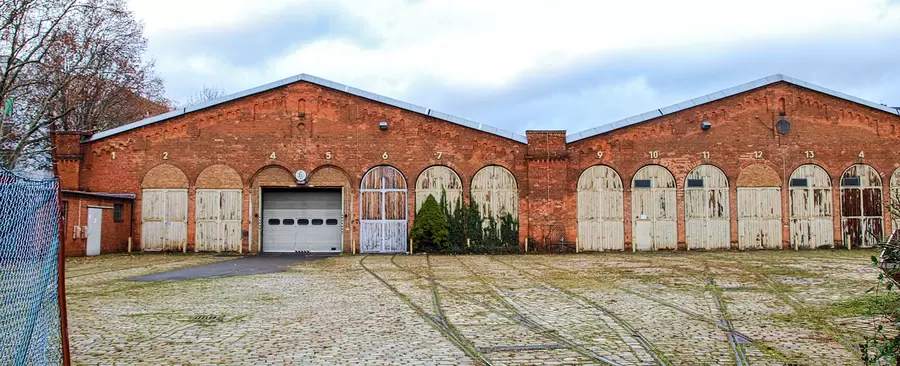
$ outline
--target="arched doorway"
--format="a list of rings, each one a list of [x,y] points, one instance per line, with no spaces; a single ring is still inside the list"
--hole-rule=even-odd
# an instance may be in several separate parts
[[[196,189],[195,204],[195,252],[210,251],[216,252],[227,251],[240,251],[242,239],[241,233],[243,194],[241,177],[235,170],[225,165],[213,165],[203,170],[198,177],[195,185]]]
[[[712,165],[701,165],[694,168],[687,176],[685,182],[684,202],[685,208],[685,236],[686,244],[689,249],[728,249],[730,245],[730,212],[728,179],[720,169]]]
[[[141,209],[142,233],[141,237],[142,249],[146,251],[185,251],[187,239],[188,178],[180,169],[168,164],[163,164],[155,167],[146,174],[142,182]]]
[[[578,245],[581,250],[589,251],[624,250],[624,212],[623,183],[617,172],[608,166],[599,165],[587,168],[580,177],[577,184],[577,199]]]
[[[423,171],[419,176],[416,182],[415,192],[417,212],[430,194],[440,203],[442,193],[446,193],[446,198],[448,207],[451,211],[461,202],[463,189],[461,180],[456,172],[450,168],[445,166],[431,166]]]
[[[789,184],[790,204],[790,224],[791,246],[795,248],[806,248],[833,247],[834,243],[833,234],[833,216],[832,209],[833,205],[831,180],[826,171],[817,165],[807,164],[796,168],[790,178]]]
[[[779,249],[783,247],[781,180],[775,170],[765,165],[759,164],[753,164],[742,169],[737,181],[738,249]]]
[[[676,186],[674,176],[664,167],[657,165],[648,165],[638,170],[633,178],[631,191],[633,232],[632,236],[633,250],[640,250],[677,249]]]
[[[841,207],[842,239],[844,244],[852,248],[873,246],[884,239],[882,192],[882,185],[881,178],[876,170],[867,164],[855,164],[847,169],[842,175],[840,188],[841,198]]]
[[[369,170],[362,179],[360,190],[361,199],[360,208],[360,253],[390,253],[407,252],[407,243],[408,217],[407,212],[407,183],[401,172],[392,166],[378,166]]]

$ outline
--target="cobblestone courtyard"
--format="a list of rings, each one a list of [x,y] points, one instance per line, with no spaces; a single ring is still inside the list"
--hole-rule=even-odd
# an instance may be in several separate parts
[[[814,365],[859,364],[856,347],[870,330],[863,312],[869,297],[863,293],[876,282],[877,273],[868,260],[876,251],[804,251],[633,253],[495,256],[343,256],[297,265],[287,272],[252,276],[165,282],[129,282],[129,277],[233,258],[204,255],[115,255],[68,260],[67,277],[70,335],[73,359],[76,364],[332,364],[531,364]]]

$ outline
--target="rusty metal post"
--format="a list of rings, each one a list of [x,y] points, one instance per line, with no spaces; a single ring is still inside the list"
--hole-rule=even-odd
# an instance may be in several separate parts
[[[527,237],[525,240],[525,248],[524,252],[527,253],[528,251],[529,240]]]
[[[411,237],[409,240],[409,255],[412,255],[413,253],[413,240]]]
[[[128,238],[128,243],[127,252],[130,253],[132,252],[132,238],[130,235]]]
[[[53,165],[54,174],[57,180],[57,215],[59,244],[58,249],[58,301],[60,320],[61,343],[63,359],[62,366],[70,366],[71,364],[68,333],[65,281],[65,244],[63,238],[66,225],[63,221],[63,218],[59,211],[62,207],[61,188],[61,183],[59,179],[58,163],[54,162]]]

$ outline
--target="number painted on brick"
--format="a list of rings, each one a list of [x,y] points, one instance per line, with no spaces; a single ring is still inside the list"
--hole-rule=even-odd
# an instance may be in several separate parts
[[[333,157],[332,152],[327,152],[325,153],[325,157],[327,160],[331,160]]]
[[[657,151],[649,151],[649,157],[653,159],[655,159],[659,157],[659,152]]]
[[[810,151],[805,151],[804,153],[806,157],[807,158],[811,159],[815,157],[815,155],[814,151]]]
[[[269,159],[273,159],[272,160],[276,159],[276,153],[274,152],[272,152],[269,157]]]
[[[385,151],[382,155],[382,159],[385,160],[389,159],[388,158],[388,153],[386,152]]]
[[[761,151],[755,151],[754,153],[754,157],[757,159],[762,159],[763,157],[763,152]]]
[[[436,157],[438,160],[442,159],[442,156],[443,152],[436,152]]]
[[[602,151],[598,151],[597,153],[597,157],[598,159],[602,159],[602,158],[604,154],[604,152]]]
[[[703,151],[701,154],[703,159],[709,159],[710,157],[710,152],[708,151]]]
[[[858,158],[863,159],[865,156],[864,152],[862,151],[861,150],[858,154]]]
[[[112,152],[111,155],[111,159],[114,160],[116,159],[116,152]]]
[[[163,160],[168,160],[169,154],[168,152],[163,152]]]

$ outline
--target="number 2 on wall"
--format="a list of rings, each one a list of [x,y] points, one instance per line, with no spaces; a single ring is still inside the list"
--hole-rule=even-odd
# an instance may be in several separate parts
[[[168,160],[169,153],[167,152],[163,152],[163,156],[162,159],[164,160]]]

